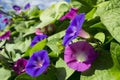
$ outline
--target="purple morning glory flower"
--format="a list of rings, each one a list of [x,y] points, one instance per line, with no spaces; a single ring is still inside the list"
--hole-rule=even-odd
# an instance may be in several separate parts
[[[30,47],[33,47],[35,44],[44,39],[47,38],[47,35],[38,35],[36,36],[35,36],[31,43]]]
[[[25,67],[27,63],[27,60],[23,58],[21,58],[17,60],[13,67],[13,69],[17,74],[21,74],[21,73],[25,72]]]
[[[48,54],[49,53],[45,50],[40,50],[40,51],[33,53],[33,54],[28,61],[27,65],[26,66],[26,73],[33,77],[39,76],[40,75],[44,72],[45,72],[48,67],[50,64],[50,60]]]
[[[17,5],[13,5],[13,9],[18,12],[21,11],[22,7]],[[26,10],[30,8],[30,3],[27,3],[24,7],[25,11]]]
[[[26,10],[30,8],[30,3],[27,3],[24,8]]]
[[[1,18],[3,14],[1,12],[0,14],[0,18]]]
[[[67,45],[74,39],[78,36],[80,29],[81,31],[82,25],[83,23],[85,18],[85,14],[84,13],[80,13],[82,14],[77,15],[72,21],[66,31],[65,35],[63,39],[63,45],[66,46]]]
[[[20,11],[21,9],[21,7],[17,5],[13,5],[13,9],[16,11]]]
[[[83,72],[84,71],[85,71],[90,68],[90,67],[92,63],[96,58],[98,54],[97,54],[93,48],[88,42],[84,41],[80,41],[75,43],[74,43],[67,46],[66,47],[64,53],[64,59],[68,66],[73,69],[77,71]]]
[[[63,16],[59,19],[62,21],[65,19],[71,19],[71,20],[77,15],[78,9],[74,8],[71,8],[69,12],[64,15],[66,16]]]
[[[10,31],[5,32],[3,35],[0,36],[0,40],[9,39],[10,37]]]

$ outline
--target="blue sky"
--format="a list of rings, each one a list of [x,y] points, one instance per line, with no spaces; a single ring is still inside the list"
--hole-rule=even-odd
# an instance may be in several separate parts
[[[44,9],[52,5],[53,4],[54,4],[60,1],[64,1],[63,0],[0,0],[0,6],[4,6],[3,7],[5,11],[12,9],[12,5],[16,5],[23,7],[24,7],[25,4],[29,2],[31,5],[32,6],[39,5],[40,10],[41,9]],[[70,0],[65,0],[65,1],[70,2]],[[21,6],[21,5],[22,5],[23,6]]]

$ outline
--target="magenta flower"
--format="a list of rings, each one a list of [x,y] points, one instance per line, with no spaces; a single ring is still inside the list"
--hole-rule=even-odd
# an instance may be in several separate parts
[[[74,43],[67,46],[66,47],[64,53],[64,59],[68,66],[73,69],[77,71],[83,72],[84,71],[85,71],[90,68],[90,67],[92,63],[96,58],[97,57],[97,53],[95,52],[93,48],[88,42],[84,41],[81,41]]]
[[[23,58],[21,58],[17,60],[13,67],[13,69],[17,74],[21,74],[21,73],[25,72],[25,67],[27,63],[27,60]]]
[[[8,24],[9,20],[9,17],[4,16],[1,12],[0,14],[0,30],[4,30],[5,29],[7,24]]]
[[[47,38],[47,35],[38,35],[36,36],[35,36],[31,43],[30,47],[33,47],[35,44],[44,39]]]
[[[63,16],[59,19],[62,21],[65,19],[71,19],[71,20],[77,15],[78,9],[74,8],[71,8],[69,12],[64,15],[66,16]]]
[[[2,21],[3,23],[8,24],[9,21],[8,18],[4,18]]]
[[[42,50],[34,53],[33,54],[28,61],[27,65],[26,66],[26,73],[33,77],[39,76],[40,75],[44,72],[45,72],[48,67],[50,64],[50,60],[48,54],[49,53],[45,50]]]
[[[78,36],[79,32],[81,29],[85,18],[85,14],[84,13],[80,13],[82,14],[77,15],[72,21],[66,31],[65,35],[63,39],[63,45],[66,46],[67,45],[74,39]]]
[[[6,32],[0,36],[0,40],[9,39],[10,37],[10,31],[8,31]]]

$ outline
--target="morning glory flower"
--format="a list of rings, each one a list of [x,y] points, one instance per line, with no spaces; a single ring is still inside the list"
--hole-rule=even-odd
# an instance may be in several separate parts
[[[9,39],[10,37],[10,31],[6,31],[4,34],[0,35],[0,40]]]
[[[66,47],[64,53],[64,59],[68,66],[74,70],[78,71],[83,72],[89,69],[91,65],[96,58],[98,54],[97,54],[93,48],[88,42],[84,41],[78,41],[80,42],[76,42],[67,46]]]
[[[40,50],[40,51],[33,53],[33,54],[28,61],[27,65],[26,66],[26,73],[33,77],[35,77],[40,75],[45,72],[48,67],[50,64],[50,60],[48,54],[49,53],[45,50]]]
[[[90,38],[89,32],[88,34],[85,30],[81,29],[79,32],[78,36],[82,38],[88,39],[89,38]]]
[[[69,26],[66,31],[65,35],[63,39],[63,45],[66,46],[67,45],[74,39],[78,36],[79,32],[81,29],[85,18],[85,14],[83,13],[80,14],[76,16],[75,17],[71,22]]]
[[[21,58],[17,60],[13,67],[13,70],[18,74],[24,73],[25,71],[25,67],[27,63],[27,60],[23,58]]]
[[[43,35],[43,31],[42,33],[41,31],[38,27],[35,32],[36,35]]]
[[[69,12],[64,15],[66,16],[62,16],[60,19],[60,21],[63,21],[64,19],[68,19],[72,20],[77,14],[78,10],[77,8],[71,8]]]
[[[36,36],[35,36],[31,43],[30,47],[33,47],[35,44],[44,39],[47,38],[47,35],[38,35]]]
[[[17,5],[13,5],[13,9],[18,12],[23,8]],[[29,3],[25,4],[25,5],[23,9],[26,10],[30,8],[30,3]]]

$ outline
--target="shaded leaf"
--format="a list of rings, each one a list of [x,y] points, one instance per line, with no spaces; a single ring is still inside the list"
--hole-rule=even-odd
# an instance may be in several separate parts
[[[57,60],[56,66],[55,66],[57,70],[56,71],[56,75],[57,73],[58,80],[66,80],[67,79],[73,74],[74,70],[70,69],[63,60],[64,59],[59,58],[58,62]]]

